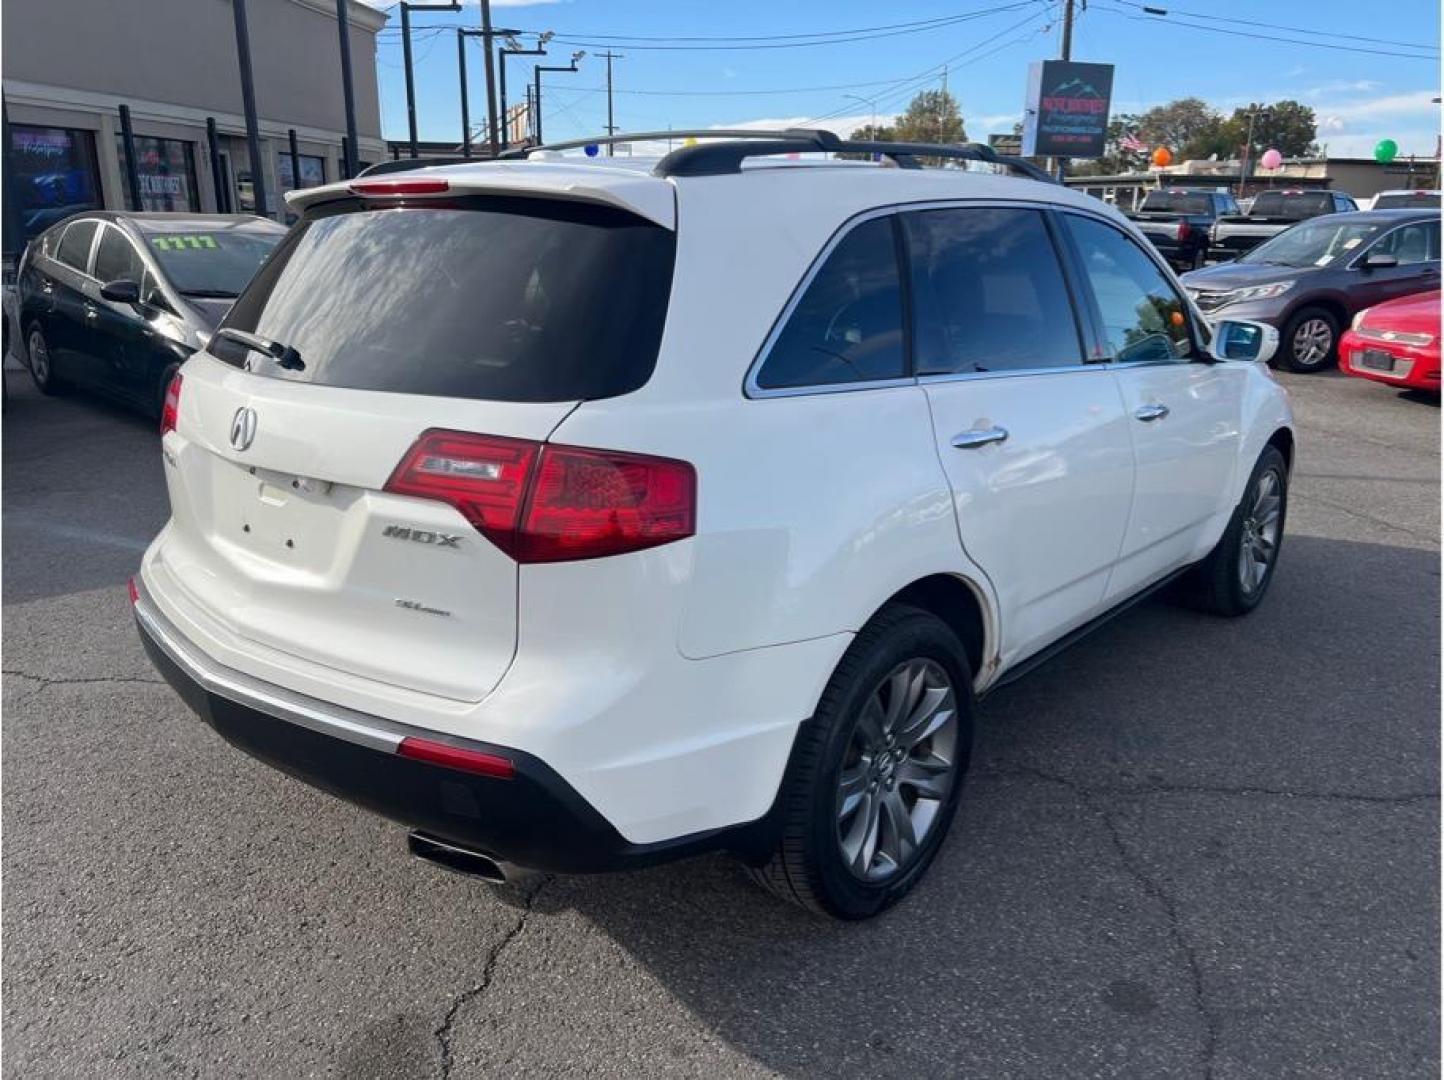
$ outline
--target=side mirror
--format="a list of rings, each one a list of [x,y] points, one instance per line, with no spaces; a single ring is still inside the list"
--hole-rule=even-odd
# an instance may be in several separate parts
[[[131,280],[120,279],[104,284],[100,291],[101,298],[111,302],[135,305],[140,301],[140,288],[139,284]]]
[[[1398,266],[1398,258],[1392,254],[1378,253],[1367,254],[1361,264],[1364,270],[1391,268]]]
[[[1261,322],[1237,320],[1223,320],[1214,325],[1209,350],[1210,355],[1216,360],[1227,361],[1250,361],[1265,362],[1272,358],[1278,348],[1279,334],[1277,329]]]

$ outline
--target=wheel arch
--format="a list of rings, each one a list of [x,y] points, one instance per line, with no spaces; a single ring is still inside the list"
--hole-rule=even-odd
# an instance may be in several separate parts
[[[985,674],[991,674],[990,658],[996,653],[996,630],[992,612],[984,591],[977,583],[960,574],[949,572],[939,572],[917,579],[891,594],[876,610],[873,615],[889,604],[905,604],[926,610],[940,619],[958,636],[964,647],[976,686],[980,684]]]

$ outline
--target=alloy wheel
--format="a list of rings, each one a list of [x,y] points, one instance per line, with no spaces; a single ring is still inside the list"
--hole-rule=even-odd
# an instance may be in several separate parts
[[[909,866],[935,827],[956,778],[958,751],[957,694],[951,678],[941,664],[931,659],[915,658],[898,665],[870,692],[852,732],[837,788],[836,803],[837,840],[844,861],[853,875],[869,882],[885,881]]]
[[[38,329],[31,332],[28,344],[29,365],[33,377],[38,386],[44,387],[48,384],[50,377],[50,359],[48,353],[48,347],[42,334]]]
[[[1301,323],[1295,330],[1292,341],[1293,358],[1299,365],[1314,366],[1326,360],[1332,350],[1334,330],[1324,318],[1310,318]]]
[[[1240,582],[1245,593],[1251,595],[1261,587],[1277,554],[1282,511],[1282,478],[1277,469],[1269,468],[1258,477],[1242,527],[1239,547],[1238,568]]]

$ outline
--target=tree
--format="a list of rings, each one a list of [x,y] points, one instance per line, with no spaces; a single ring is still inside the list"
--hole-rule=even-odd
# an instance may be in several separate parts
[[[1148,110],[1138,118],[1138,134],[1144,141],[1169,148],[1180,161],[1184,158],[1184,153],[1195,141],[1215,136],[1222,123],[1222,117],[1200,98],[1191,97],[1176,100]]]
[[[1248,141],[1250,114],[1253,113],[1253,136],[1251,156],[1255,157],[1265,149],[1276,148],[1286,157],[1298,157],[1317,153],[1316,135],[1317,131],[1315,113],[1312,109],[1294,100],[1285,99],[1268,105],[1257,103],[1236,110],[1224,126],[1233,147],[1240,148]]]
[[[956,100],[947,90],[922,90],[910,102],[906,111],[898,120],[895,127],[897,141],[906,141],[949,144],[966,141],[965,126]]]

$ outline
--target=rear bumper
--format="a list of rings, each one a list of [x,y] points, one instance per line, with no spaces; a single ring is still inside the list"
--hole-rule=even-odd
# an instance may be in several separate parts
[[[424,730],[356,712],[266,683],[214,662],[186,640],[143,593],[134,606],[141,641],[158,671],[196,714],[232,745],[293,777],[419,831],[521,867],[559,873],[599,872],[649,865],[712,850],[729,850],[745,858],[756,858],[770,844],[770,816],[745,825],[648,844],[631,843],[546,763],[524,752]],[[409,736],[507,758],[516,772],[508,779],[485,776],[398,755],[399,745]]]

